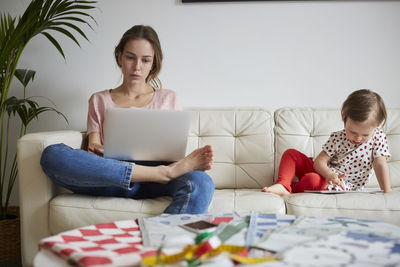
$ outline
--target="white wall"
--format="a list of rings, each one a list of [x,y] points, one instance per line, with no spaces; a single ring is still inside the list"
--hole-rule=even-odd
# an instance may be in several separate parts
[[[72,41],[60,36],[67,60],[63,59],[44,37],[38,37],[29,44],[20,62],[20,68],[30,68],[37,71],[36,79],[29,89],[30,94],[45,96],[53,100],[69,120],[69,126],[55,115],[49,114],[42,117],[39,122],[32,124],[31,131],[63,129],[85,129],[87,105],[87,100],[93,92],[117,86],[121,77],[113,58],[113,50],[122,34],[134,24],[145,24],[153,26],[159,34],[165,57],[163,68],[160,77],[165,87],[177,91],[184,106],[262,106],[274,109],[284,106],[302,106],[339,107],[347,95],[353,90],[361,88],[371,88],[381,94],[388,107],[400,107],[400,1],[268,1],[183,4],[178,0],[99,0],[99,9],[92,12],[98,23],[94,31],[86,30],[91,43],[82,40],[82,48],[77,48]],[[21,14],[29,1],[25,0],[0,0],[0,10],[14,15]],[[21,90],[20,84],[15,83],[11,91]]]

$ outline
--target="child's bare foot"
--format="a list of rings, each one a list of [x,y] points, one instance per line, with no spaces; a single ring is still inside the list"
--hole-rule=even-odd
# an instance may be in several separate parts
[[[264,187],[262,190],[262,192],[266,192],[275,194],[284,197],[282,196],[290,195],[290,193],[283,185],[279,184],[275,184],[273,185],[268,187]]]
[[[212,168],[214,154],[213,156],[213,149],[209,144],[203,147],[195,150],[188,155],[184,158],[168,166],[170,167],[169,175],[172,179],[180,176],[186,173],[196,170],[208,170]]]

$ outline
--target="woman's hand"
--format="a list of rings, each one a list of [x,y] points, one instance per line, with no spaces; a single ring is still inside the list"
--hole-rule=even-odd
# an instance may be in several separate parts
[[[104,155],[104,146],[100,144],[92,144],[88,146],[88,152],[93,153],[97,155],[102,156]]]
[[[97,155],[102,156],[104,155],[104,147],[101,143],[101,141],[100,134],[95,132],[92,133],[88,135],[88,152],[93,153]]]

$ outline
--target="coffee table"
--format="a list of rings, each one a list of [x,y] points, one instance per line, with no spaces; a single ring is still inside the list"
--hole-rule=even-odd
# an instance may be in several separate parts
[[[34,259],[33,266],[37,266],[37,267],[41,266],[46,267],[46,266],[57,267],[68,267],[72,266],[68,264],[68,262],[59,257],[53,253],[51,251],[42,249],[36,255]]]
[[[166,215],[142,219],[140,224],[148,227],[143,234],[154,241],[147,244],[146,250],[139,246],[136,252],[132,251],[131,255],[145,251],[152,252],[159,243],[170,244],[168,232],[176,237],[178,230],[184,232],[178,225],[186,222],[204,219],[211,221],[219,220],[221,227],[244,220],[248,220],[249,226],[231,237],[225,243],[235,245],[244,245],[257,248],[253,251],[273,252],[283,260],[264,264],[261,266],[285,266],[314,265],[318,266],[331,265],[355,265],[364,266],[368,265],[381,266],[388,264],[398,264],[400,260],[400,227],[384,222],[341,217],[330,218],[322,217],[299,217],[290,215],[261,214],[255,212],[244,214],[231,213],[219,214],[187,215]],[[35,258],[34,266],[52,266],[56,263],[61,264],[56,266],[65,266],[66,261],[59,257],[53,255],[48,248],[40,251]],[[118,221],[110,224],[103,224],[81,228],[64,233],[68,235],[78,231],[93,235],[97,229],[107,229],[106,226],[118,225],[105,231],[111,233],[124,225],[127,221]],[[61,234],[41,241],[42,247],[45,242],[57,240]],[[135,259],[140,262],[139,258]]]

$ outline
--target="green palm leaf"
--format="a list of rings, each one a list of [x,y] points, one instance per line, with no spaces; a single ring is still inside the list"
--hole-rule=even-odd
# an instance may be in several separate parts
[[[65,56],[60,44],[58,43],[56,39],[53,38],[50,34],[46,32],[42,32],[42,33],[56,48],[65,59]]]
[[[32,97],[28,98],[19,99],[14,96],[12,96],[5,101],[5,109],[9,116],[18,114],[19,117],[26,128],[32,120],[36,118],[37,120],[41,113],[49,111],[55,112],[59,115],[63,117],[68,124],[68,120],[65,115],[56,109],[52,107],[40,106],[36,101],[32,100]]]
[[[43,34],[65,59],[65,55],[59,43],[53,35],[49,31],[53,30],[61,33],[69,38],[79,46],[79,42],[74,33],[86,39],[88,39],[84,33],[76,24],[91,25],[82,18],[88,17],[95,21],[93,17],[86,12],[94,8],[95,1],[54,0],[32,0],[23,15],[18,19],[18,23],[16,24],[17,19],[13,18],[8,15],[1,15],[0,40],[0,84],[1,102],[5,101],[7,97],[10,84],[16,68],[16,65],[23,50],[28,42],[35,36],[39,34]]]
[[[29,82],[34,80],[34,75],[35,77],[36,72],[32,70],[22,69],[16,69],[15,74],[14,74],[17,79],[21,82],[24,87],[26,87],[27,86]]]
[[[61,27],[58,27],[52,26],[47,28],[48,30],[52,30],[57,31],[65,35],[70,38],[80,47],[80,45],[77,39],[67,30]]]
[[[15,157],[10,170],[10,175],[8,179],[8,187],[7,194],[3,196],[3,190],[5,185],[8,156],[10,116],[18,116],[21,120],[22,124],[20,134],[25,133],[27,127],[33,119],[38,119],[40,114],[48,111],[54,112],[63,117],[68,124],[67,118],[60,112],[53,107],[41,106],[31,98],[25,98],[25,89],[29,82],[33,80],[35,76],[35,72],[31,70],[16,69],[20,58],[20,57],[26,46],[32,38],[38,35],[44,35],[57,50],[64,59],[65,55],[61,45],[53,34],[56,32],[66,36],[80,47],[80,38],[88,39],[81,26],[92,28],[91,23],[97,21],[88,12],[94,8],[97,1],[71,0],[31,0],[24,13],[19,17],[13,17],[8,14],[0,14],[0,205],[0,219],[4,217],[7,212],[7,208],[10,195],[17,173],[17,169]],[[24,99],[19,99],[14,96],[8,97],[10,86],[14,76],[24,85]],[[5,205],[3,205],[3,199],[5,199]]]

